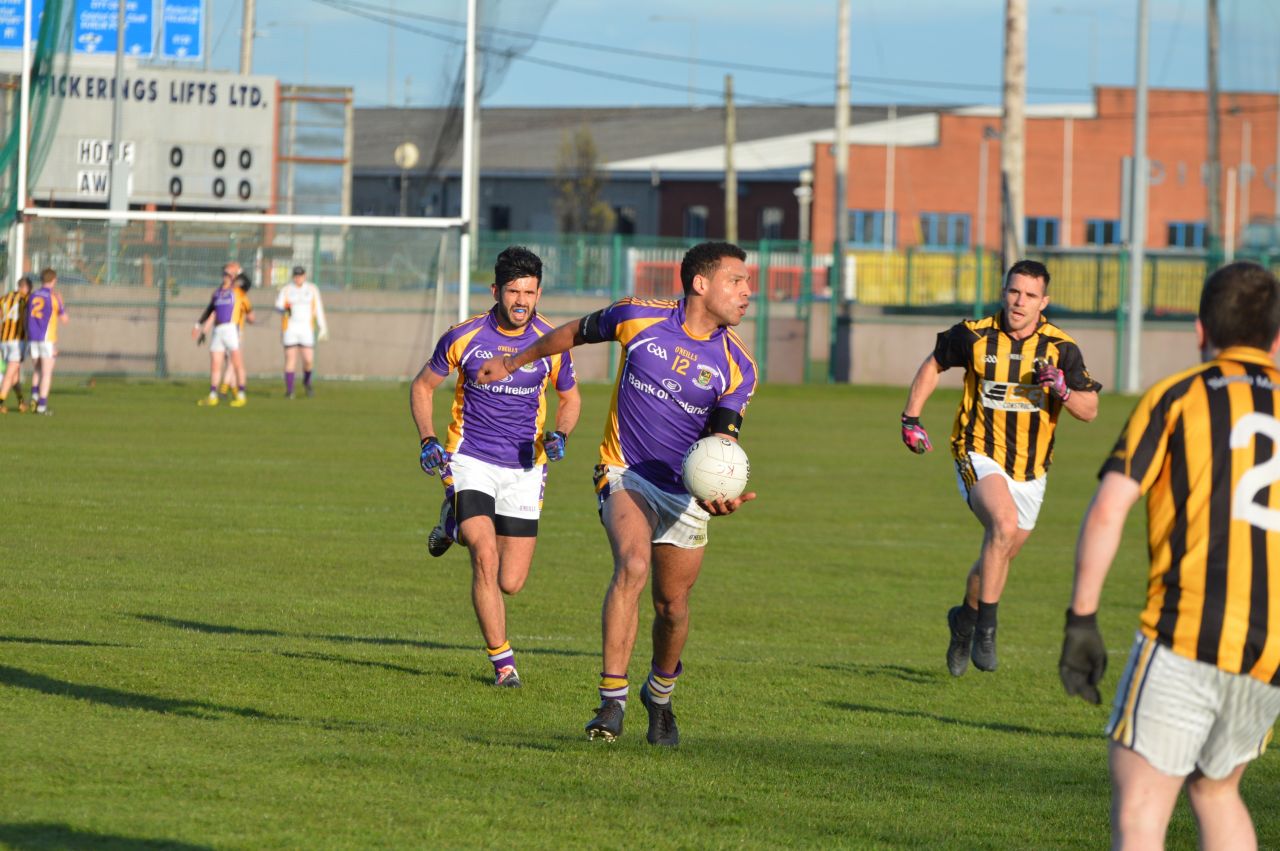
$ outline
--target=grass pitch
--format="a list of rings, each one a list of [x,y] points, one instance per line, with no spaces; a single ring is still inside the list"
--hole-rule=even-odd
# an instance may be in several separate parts
[[[609,388],[586,387],[582,422],[565,461],[552,467],[534,570],[524,591],[508,603],[509,627],[525,688],[494,691],[469,602],[469,567],[461,547],[431,561],[423,545],[440,503],[439,484],[419,473],[405,386],[321,384],[318,398],[289,402],[267,386],[242,410],[196,408],[202,384],[61,381],[54,387],[54,418],[3,417],[6,547],[0,574],[0,845],[18,848],[726,847],[747,846],[996,848],[1105,847],[1109,830],[1103,709],[1065,698],[1055,672],[1075,534],[1099,467],[1132,403],[1106,395],[1095,425],[1064,421],[1041,524],[1014,566],[1001,613],[1000,672],[951,679],[944,668],[945,610],[959,599],[981,532],[957,496],[945,441],[957,396],[939,391],[923,417],[939,448],[922,459],[908,454],[897,438],[902,389],[763,387],[751,407],[744,437],[760,499],[732,518],[712,520],[710,549],[693,601],[692,633],[675,702],[684,744],[674,752],[648,747],[638,699],[617,744],[587,743],[581,730],[595,707],[600,605],[611,568],[589,481]],[[1144,522],[1137,511],[1105,594],[1101,625],[1113,654],[1104,693],[1113,694],[1145,592]],[[1280,847],[1280,759],[1271,753],[1253,766],[1244,783],[1263,847]],[[1194,848],[1194,824],[1180,804],[1169,845]],[[647,670],[649,614],[643,612],[632,677]]]

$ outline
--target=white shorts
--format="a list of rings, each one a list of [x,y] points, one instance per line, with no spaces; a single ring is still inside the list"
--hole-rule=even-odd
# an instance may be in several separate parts
[[[455,454],[450,457],[444,472],[447,497],[451,500],[456,493],[468,490],[483,493],[495,499],[495,514],[521,519],[536,520],[540,517],[546,478],[545,464],[530,469],[506,468],[462,454]]]
[[[6,341],[0,343],[0,357],[7,363],[19,363],[26,359],[28,352],[28,342],[20,340]]]
[[[238,350],[240,346],[239,328],[233,323],[223,323],[214,326],[210,340],[210,352],[233,352]]]
[[[27,351],[30,358],[34,360],[37,359],[54,358],[56,355],[54,341],[45,340],[43,341],[29,341],[27,344]]]
[[[670,544],[687,549],[705,548],[708,538],[708,521],[710,514],[701,508],[693,497],[687,494],[675,494],[662,490],[629,468],[614,465],[596,467],[596,485],[601,513],[608,496],[619,491],[627,490],[639,495],[652,531],[651,542],[655,544]]]
[[[315,344],[315,335],[313,329],[299,329],[287,328],[283,333],[282,341],[284,347],[289,347],[300,346],[308,348],[314,348]]]
[[[959,493],[968,505],[970,501],[970,487],[978,481],[990,475],[998,475],[1004,478],[1017,508],[1018,528],[1027,531],[1034,529],[1044,497],[1048,475],[1028,481],[1017,481],[1008,475],[1003,468],[990,458],[975,452],[969,452],[968,456],[969,462],[967,471],[962,461],[956,461],[957,472],[956,477]]]
[[[1245,674],[1228,673],[1208,663],[1186,658],[1139,632],[1118,687],[1107,733],[1117,743],[1135,751],[1161,773],[1182,778],[1197,768],[1210,779],[1223,779],[1238,767],[1262,754],[1271,738],[1273,726],[1280,713],[1280,689]]]

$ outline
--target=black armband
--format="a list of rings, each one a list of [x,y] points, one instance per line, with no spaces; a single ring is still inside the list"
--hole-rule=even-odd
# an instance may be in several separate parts
[[[717,406],[711,413],[704,434],[708,435],[717,434],[727,434],[736,438],[739,434],[743,418],[742,414],[732,409]]]
[[[608,338],[603,335],[600,328],[603,310],[601,310],[584,316],[581,320],[578,333],[585,343],[592,344],[606,342]]]

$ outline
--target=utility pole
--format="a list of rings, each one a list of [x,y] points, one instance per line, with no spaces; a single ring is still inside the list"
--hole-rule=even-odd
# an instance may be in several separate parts
[[[833,209],[835,221],[835,236],[829,280],[830,293],[829,310],[831,315],[830,332],[829,380],[833,382],[842,376],[852,381],[852,322],[847,323],[842,347],[838,321],[841,302],[846,290],[844,278],[845,250],[849,240],[849,224],[847,211],[848,131],[850,120],[850,96],[849,77],[850,55],[850,0],[839,0],[837,34],[838,41],[837,58],[835,143],[833,153],[835,172],[835,195]],[[841,364],[841,351],[848,353]]]
[[[1128,393],[1140,392],[1141,386],[1141,341],[1143,310],[1142,296],[1147,222],[1147,189],[1151,167],[1147,161],[1148,63],[1148,43],[1149,37],[1148,0],[1138,0],[1137,59],[1134,116],[1134,142],[1131,202],[1131,239],[1125,381],[1123,390]]]
[[[1008,194],[1007,204],[1002,206],[1004,214],[1002,246],[1005,269],[1019,258],[1022,252],[1021,235],[1025,214],[1025,123],[1027,35],[1027,0],[1006,0],[1006,17],[1003,93],[1003,125],[1001,135],[1001,171]]]
[[[1211,253],[1220,252],[1222,243],[1221,153],[1220,146],[1218,57],[1219,51],[1219,0],[1208,0],[1207,33],[1208,81],[1207,85],[1208,103],[1208,158],[1206,179],[1207,183],[1208,217],[1208,242]]]
[[[254,42],[254,34],[256,26],[256,0],[243,0],[240,64],[239,73],[245,76],[252,73]]]
[[[725,241],[736,244],[738,241],[738,189],[737,174],[734,162],[734,148],[736,141],[736,115],[733,88],[733,76],[727,73],[724,80],[725,114],[725,196],[724,200],[725,214]]]

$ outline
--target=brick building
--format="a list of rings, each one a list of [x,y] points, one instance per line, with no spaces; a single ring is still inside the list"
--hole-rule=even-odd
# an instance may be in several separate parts
[[[1000,245],[1000,113],[997,107],[976,107],[908,117],[886,125],[892,144],[851,144],[847,198],[853,243],[868,246],[884,244],[887,229],[892,247],[965,248],[981,244],[996,250]],[[1132,152],[1134,92],[1131,88],[1098,87],[1094,104],[1028,107],[1026,125],[1025,246],[1081,248],[1117,245],[1124,241],[1124,161]],[[1152,90],[1149,95],[1148,157],[1151,161],[1147,242],[1153,249],[1203,249],[1207,239],[1207,95],[1204,91]],[[1277,95],[1227,92],[1219,96],[1224,239],[1240,236],[1248,222],[1275,222],[1280,206],[1276,193],[1277,133]],[[834,238],[834,146],[822,141],[814,145],[813,239],[817,246],[829,246]],[[891,157],[894,164],[891,177],[885,166]],[[1234,171],[1234,192],[1228,189]]]

